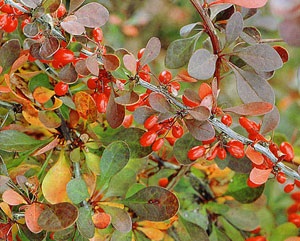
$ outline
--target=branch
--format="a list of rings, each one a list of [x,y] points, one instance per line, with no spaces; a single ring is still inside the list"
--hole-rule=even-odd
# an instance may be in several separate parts
[[[271,160],[275,164],[273,165],[277,167],[284,173],[288,176],[294,179],[300,180],[300,176],[299,173],[287,166],[283,163],[278,160],[270,150],[267,143],[264,145],[259,143],[255,143],[251,140],[245,137],[234,131],[223,123],[213,116],[207,120],[214,126],[214,127],[226,135],[226,136],[239,141],[246,145],[252,145],[255,150],[263,154]],[[165,90],[149,83],[143,80],[139,79],[138,84],[152,91],[157,92],[162,94],[171,102],[178,107],[184,111],[185,111],[189,108],[186,106]]]

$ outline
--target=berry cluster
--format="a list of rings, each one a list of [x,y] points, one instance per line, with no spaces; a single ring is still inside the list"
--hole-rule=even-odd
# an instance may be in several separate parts
[[[4,0],[0,0],[0,12],[3,12],[1,13],[0,14],[0,31],[1,29],[8,33],[14,32],[17,29],[18,25],[18,19],[17,17],[23,14],[21,11],[16,8],[13,7],[8,4],[5,4]]]
[[[299,229],[300,225],[300,213],[299,215],[300,207],[300,192],[295,192],[291,194],[291,198],[295,201],[294,202],[292,205],[291,204],[287,210],[288,217],[288,221],[294,223]],[[297,185],[299,185],[299,182],[297,182]]]

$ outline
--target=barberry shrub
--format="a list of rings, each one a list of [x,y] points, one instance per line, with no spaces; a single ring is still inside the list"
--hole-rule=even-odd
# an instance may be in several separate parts
[[[137,50],[120,46],[124,38],[121,34],[129,36],[128,41],[136,38],[153,13],[147,4],[141,7],[136,3],[129,4],[124,1],[103,5],[95,1],[73,0],[69,1],[55,0],[0,0],[0,108],[1,114],[0,137],[0,239],[7,240],[196,240],[299,240],[298,229],[300,225],[299,207],[299,140],[296,126],[293,136],[286,137],[278,132],[280,110],[294,100],[300,100],[296,91],[277,106],[272,81],[277,70],[283,68],[289,57],[287,49],[277,44],[282,39],[266,38],[268,31],[261,32],[253,24],[253,19],[262,20],[259,9],[263,9],[268,0],[191,0],[177,6],[175,2],[161,1],[169,13],[174,12],[192,21],[183,26],[173,15],[168,17],[177,29],[180,23],[180,38],[161,42],[160,37],[152,37]],[[273,13],[284,17],[279,27],[283,39],[290,45],[299,46],[299,2],[272,1],[270,5]],[[164,14],[163,27],[168,20]],[[290,75],[286,74],[284,88]],[[124,20],[124,12],[129,19]]]

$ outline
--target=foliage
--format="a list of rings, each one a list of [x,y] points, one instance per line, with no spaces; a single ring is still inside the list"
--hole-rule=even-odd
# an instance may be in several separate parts
[[[0,1],[0,110],[1,114],[0,137],[0,239],[11,240],[207,240],[298,240],[300,191],[299,158],[299,137],[287,138],[275,129],[280,125],[281,102],[275,106],[276,93],[271,80],[276,79],[275,71],[288,67],[289,55],[287,48],[273,44],[280,39],[266,39],[258,28],[248,25],[249,20],[259,18],[258,8],[265,9],[266,0],[217,0],[164,3],[173,10],[192,13],[189,22],[179,30],[180,39],[148,36],[143,48],[130,50],[129,46],[119,46],[126,37],[129,42],[136,38],[142,28],[139,24],[150,21],[148,3],[141,5],[127,1],[108,1],[102,4],[98,1],[22,0],[17,3],[12,0]],[[299,46],[299,17],[297,0],[279,8],[282,1],[270,1],[271,12],[285,17],[279,25],[279,32],[288,45]],[[294,91],[286,101],[299,100],[299,93]],[[163,24],[175,22],[173,28],[179,24],[172,15]]]

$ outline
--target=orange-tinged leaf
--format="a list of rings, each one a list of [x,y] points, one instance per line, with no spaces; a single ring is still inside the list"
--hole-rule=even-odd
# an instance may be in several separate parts
[[[26,200],[18,193],[15,191],[11,189],[9,189],[5,191],[2,195],[2,197],[3,201],[10,205],[15,206],[13,205],[27,204]]]
[[[42,86],[40,86],[36,88],[35,89],[33,93],[33,96],[36,101],[42,104],[43,104],[50,100],[53,95],[54,97],[55,93],[54,91],[49,89]]]
[[[35,153],[31,155],[33,156],[37,156],[42,154],[48,151],[53,149],[59,144],[60,140],[57,136],[55,139],[54,139],[49,143],[41,148],[34,152]]]
[[[0,86],[0,93],[9,93],[10,92],[10,88],[6,86]]]
[[[146,227],[150,227],[155,229],[166,230],[171,227],[176,220],[178,220],[178,216],[176,215],[174,216],[170,219],[166,221],[162,222],[155,222],[146,220],[138,222],[138,225],[141,226]]]
[[[164,233],[158,229],[153,228],[149,227],[139,227],[136,229],[142,232],[149,238],[152,240],[157,241],[163,240],[164,236]]]
[[[1,67],[0,65],[0,75],[2,73],[3,69],[2,65]]]
[[[205,98],[207,96],[212,94],[212,89],[210,85],[206,83],[202,83],[199,88],[198,90],[198,94],[201,100]]]
[[[46,175],[43,181],[42,186],[42,191],[44,196],[46,200],[52,204],[60,203],[69,201],[69,200],[66,189],[67,183],[71,180],[72,176],[69,164],[65,156],[64,150],[63,149],[60,153],[58,160],[49,170]]]
[[[210,3],[210,5],[219,4],[225,3],[234,4],[247,8],[258,8],[262,7],[266,4],[268,0],[217,0],[215,1]]]
[[[55,110],[61,107],[63,103],[63,101],[55,96],[54,99],[54,103],[51,107],[47,108],[44,109],[46,110]]]
[[[27,99],[17,94],[11,87],[10,78],[8,74],[5,74],[4,77],[5,82],[8,87],[11,90],[9,91],[19,99],[17,100],[15,100],[19,103],[20,103],[25,105],[31,102]]]
[[[38,223],[38,219],[40,215],[44,209],[44,204],[36,203],[34,203],[30,205],[25,209],[25,218],[26,224],[29,230],[34,233],[38,233],[42,231],[44,229],[40,227]]]
[[[5,214],[11,219],[13,219],[12,213],[10,208],[9,205],[5,202],[1,202],[0,205],[0,207]]]
[[[38,114],[39,113],[34,107],[30,108],[29,109],[27,105],[27,109],[22,111],[22,114],[25,120],[30,124],[34,126],[41,127],[45,128],[44,127],[44,125],[40,120]]]
[[[252,146],[248,146],[246,149],[245,153],[246,155],[254,164],[259,165],[263,164],[264,160],[264,159],[263,155],[255,150],[254,149]]]
[[[264,184],[267,181],[270,174],[272,170],[273,169],[259,169],[255,167],[251,170],[250,174],[249,179],[254,183],[258,185]]]
[[[21,67],[28,61],[29,53],[21,55],[17,60],[16,59],[12,66],[10,72],[10,73],[14,73],[17,69]]]
[[[97,109],[96,104],[92,97],[89,94],[82,91],[78,92],[74,95],[73,100],[76,107],[76,109],[81,118],[91,121],[89,122],[93,122],[96,121],[97,117]]]

